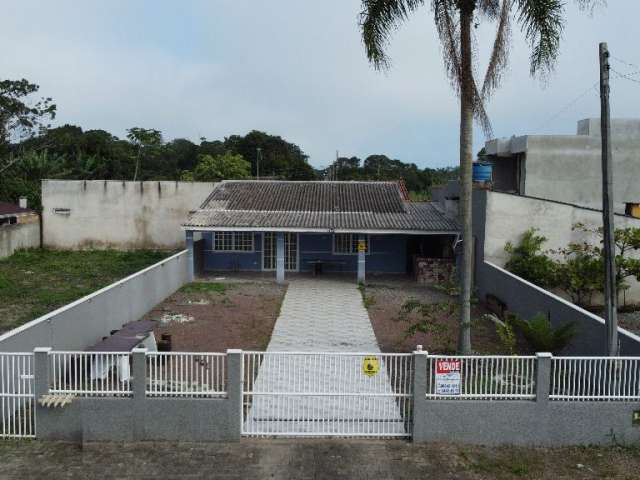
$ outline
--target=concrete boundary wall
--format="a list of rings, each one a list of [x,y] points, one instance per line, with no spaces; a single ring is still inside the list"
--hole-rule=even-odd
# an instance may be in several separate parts
[[[614,440],[627,444],[640,442],[640,427],[633,424],[634,411],[640,410],[640,401],[549,401],[549,393],[551,366],[551,357],[547,354],[538,354],[536,370],[536,399],[529,401],[495,400],[428,400],[426,396],[427,388],[427,355],[423,352],[415,352],[413,442],[442,441],[486,445],[561,446],[598,444],[611,445]]]
[[[43,224],[43,239],[45,247],[68,249],[99,248],[132,249],[175,249],[184,247],[184,233],[180,226],[186,219],[190,211],[196,210],[213,190],[215,183],[211,182],[147,181],[142,182],[95,180],[42,180]]]
[[[101,442],[108,441],[121,442],[144,441],[240,441],[242,402],[242,354],[238,351],[227,351],[227,395],[220,398],[206,398],[146,397],[146,358],[144,349],[134,349],[132,356],[133,391],[131,397],[84,397],[74,398],[70,404],[60,408],[48,408],[36,403],[37,438],[44,440],[58,440],[78,442]],[[48,356],[50,349],[41,347],[34,352],[35,387],[36,399],[47,393],[50,385],[50,360]]]
[[[13,254],[16,250],[24,248],[35,248],[40,246],[40,226],[38,221],[31,223],[20,223],[12,225],[7,225],[0,227],[0,258],[8,257]]]
[[[485,261],[477,267],[476,274],[478,291],[480,298],[485,298],[488,293],[495,296],[507,304],[507,309],[526,319],[538,313],[542,313],[549,316],[552,324],[557,325],[575,321],[577,329],[577,334],[572,343],[563,353],[567,355],[581,355],[598,356],[607,354],[606,343],[606,332],[604,319],[579,307],[572,303],[546,290],[531,283],[496,265]],[[640,337],[624,329],[619,328],[620,356],[640,356]]]
[[[31,351],[35,348],[45,346],[60,350],[83,350],[99,341],[112,330],[121,328],[124,324],[137,320],[172,293],[188,282],[187,251],[185,250],[80,299],[27,323],[0,336],[0,352],[16,352]]]

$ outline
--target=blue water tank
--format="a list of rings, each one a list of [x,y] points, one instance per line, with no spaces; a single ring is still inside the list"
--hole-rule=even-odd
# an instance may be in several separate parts
[[[474,162],[473,167],[472,178],[474,182],[486,182],[492,180],[492,164],[488,163],[478,162]]]

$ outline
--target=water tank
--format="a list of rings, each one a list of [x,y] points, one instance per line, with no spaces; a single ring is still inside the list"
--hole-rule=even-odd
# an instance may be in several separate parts
[[[487,182],[492,180],[492,164],[488,163],[480,162],[474,162],[472,176],[473,182]]]

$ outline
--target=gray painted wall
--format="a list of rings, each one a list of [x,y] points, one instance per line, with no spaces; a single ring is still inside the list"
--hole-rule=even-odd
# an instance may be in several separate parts
[[[588,242],[597,246],[601,240],[597,237],[571,228],[579,222],[594,228],[602,226],[602,215],[600,211],[546,200],[502,193],[477,191],[473,200],[485,204],[484,213],[478,211],[485,219],[483,249],[484,259],[499,266],[504,266],[509,257],[503,248],[508,241],[517,244],[526,230],[532,227],[538,229],[540,234],[548,239],[543,248],[552,250],[565,247],[570,243]],[[625,294],[627,302],[640,302],[640,284],[633,278],[627,278],[630,288]],[[616,228],[634,227],[640,228],[640,219],[616,214],[614,219]],[[635,255],[640,259],[640,252]],[[640,175],[637,179],[640,186]]]
[[[494,157],[511,157],[515,162],[515,154],[524,153],[524,189],[521,193],[529,196],[566,202],[594,208],[601,208],[602,202],[601,143],[599,119],[587,119],[578,122],[577,135],[531,135],[489,141],[486,145],[487,154]],[[640,119],[613,119],[612,124],[612,138],[614,169],[614,198],[616,211],[624,214],[625,202],[640,202]],[[505,161],[499,161],[498,169],[505,166]]]
[[[73,249],[96,248],[137,249],[141,248],[166,249],[184,248],[184,233],[180,227],[190,211],[197,209],[212,191],[214,183],[206,182],[187,182],[155,181],[141,182],[96,180],[92,181],[42,180],[43,234],[45,247]],[[56,213],[56,209],[70,209],[68,214]]]
[[[187,251],[185,250],[87,296],[8,332],[0,336],[0,352],[28,352],[37,347],[49,346],[59,350],[82,350],[98,342],[103,336],[107,336],[111,330],[120,328],[126,323],[137,320],[159,303],[187,282]]]
[[[38,221],[33,223],[29,223],[0,226],[0,258],[4,258],[13,254],[15,250],[23,248],[35,248],[40,246],[40,226]]]

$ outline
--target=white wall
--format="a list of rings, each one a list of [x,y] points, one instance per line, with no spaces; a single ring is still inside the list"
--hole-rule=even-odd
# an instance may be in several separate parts
[[[0,226],[0,258],[4,258],[13,254],[15,250],[22,248],[32,248],[40,246],[40,226],[38,221],[29,223]]]
[[[95,181],[42,180],[43,222],[43,238],[45,247],[69,249],[97,248],[137,249],[141,248],[162,249],[182,248],[184,244],[184,233],[180,227],[190,211],[197,209],[212,191],[215,183],[205,182],[188,182],[156,181],[142,182],[93,180]],[[69,214],[54,213],[56,209],[69,209]]]
[[[485,260],[502,267],[508,259],[508,255],[503,249],[508,240],[517,245],[525,231],[532,227],[537,228],[540,234],[549,240],[542,248],[555,249],[565,247],[570,243],[586,241],[597,245],[600,239],[571,228],[576,224],[581,223],[591,226],[598,227],[602,225],[602,216],[601,212],[559,203],[494,192],[487,192],[486,216],[484,250]],[[615,215],[615,228],[640,227],[640,220],[620,215]],[[640,284],[631,278],[626,280],[632,285],[626,293],[627,301],[640,302]]]

